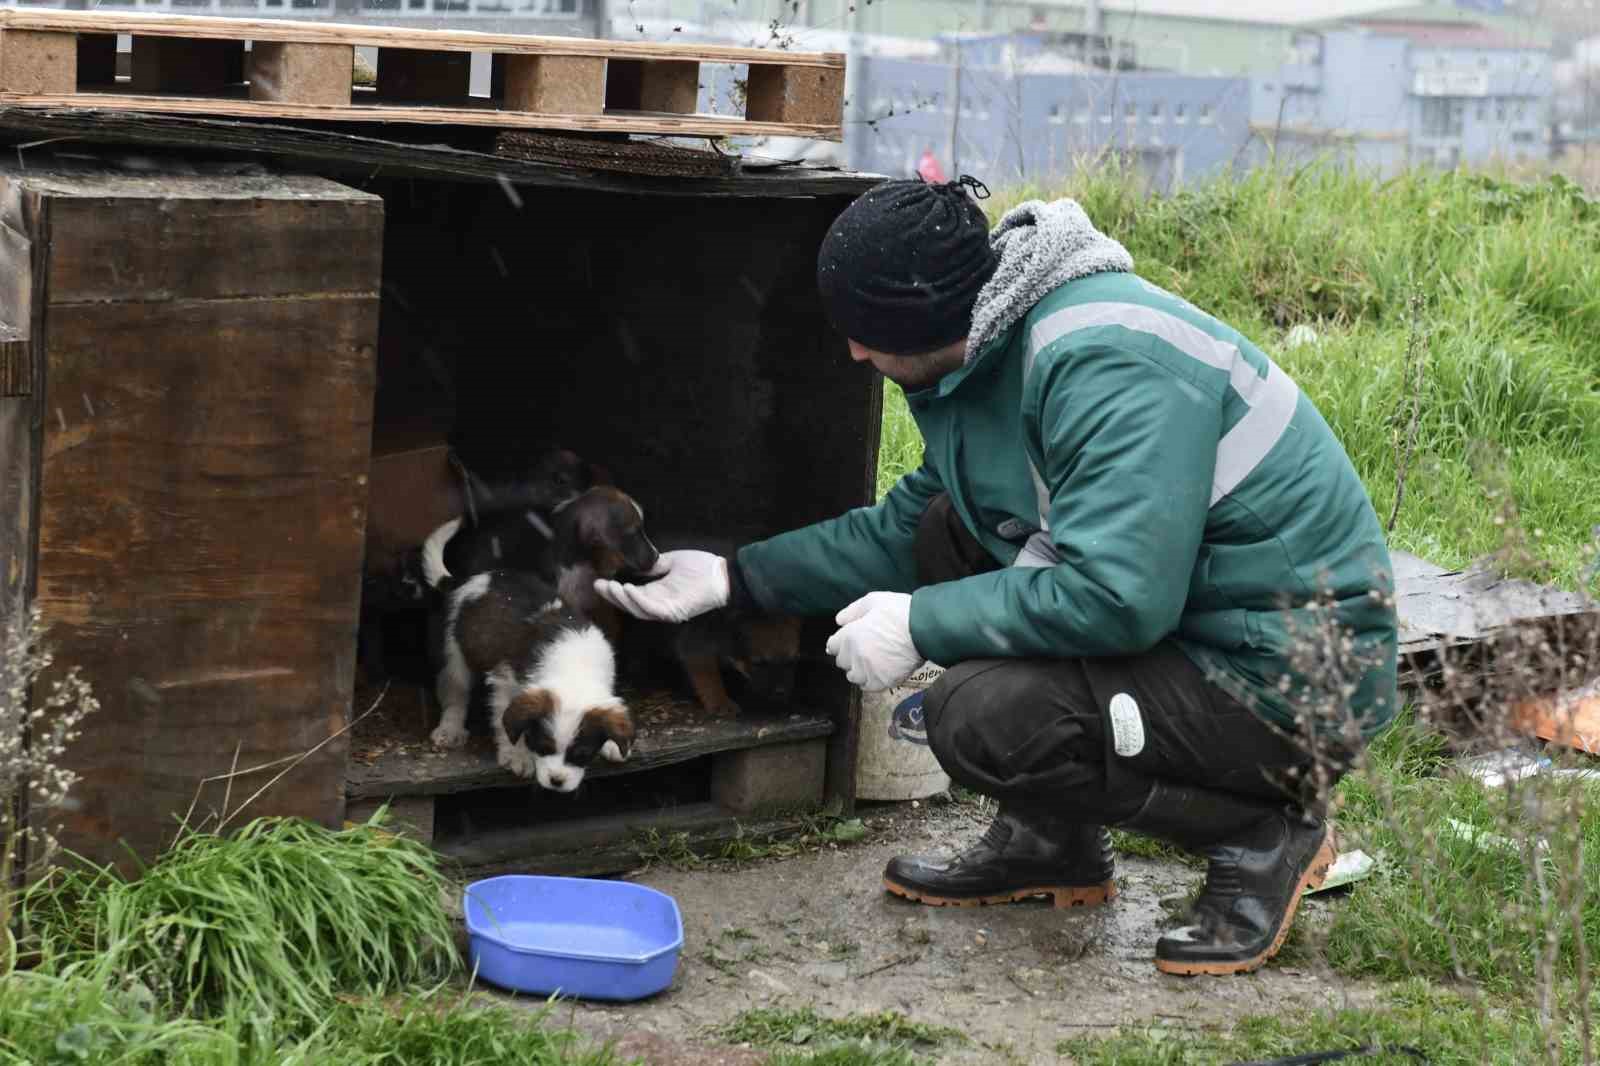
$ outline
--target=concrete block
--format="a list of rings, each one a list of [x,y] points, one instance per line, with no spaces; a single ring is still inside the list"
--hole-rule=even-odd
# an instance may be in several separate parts
[[[720,753],[714,757],[711,778],[711,795],[714,802],[736,814],[749,814],[758,811],[820,804],[824,796],[827,745],[825,737],[803,741]]]

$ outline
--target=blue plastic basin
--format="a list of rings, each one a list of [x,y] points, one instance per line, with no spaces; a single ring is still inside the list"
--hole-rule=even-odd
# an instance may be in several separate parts
[[[464,907],[470,955],[479,978],[512,991],[588,999],[625,1001],[645,998],[666,989],[673,980],[683,940],[681,916],[674,899],[658,891],[628,882],[547,876],[509,875],[472,882],[464,892]]]

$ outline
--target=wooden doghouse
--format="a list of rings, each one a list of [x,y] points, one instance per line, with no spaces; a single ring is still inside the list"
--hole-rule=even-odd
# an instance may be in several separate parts
[[[815,250],[833,217],[876,179],[786,167],[701,179],[646,178],[550,162],[517,162],[471,147],[420,147],[350,132],[300,131],[228,121],[0,110],[0,127],[14,144],[76,128],[72,157],[21,148],[0,171],[0,413],[5,619],[39,605],[59,664],[81,666],[103,704],[69,757],[79,775],[62,842],[95,860],[147,859],[173,838],[184,816],[293,814],[333,826],[392,801],[403,824],[464,864],[594,872],[631,866],[640,831],[730,836],[774,808],[853,803],[855,696],[834,668],[816,659],[802,666],[792,705],[706,723],[669,678],[633,691],[641,738],[630,762],[600,771],[577,797],[550,796],[498,769],[487,745],[440,755],[425,744],[436,713],[414,674],[357,689],[357,634],[370,513],[420,496],[452,430],[493,448],[553,439],[603,466],[644,505],[652,527],[749,540],[837,514],[872,499],[881,395],[875,376],[853,364],[820,313],[814,279]],[[819,650],[826,625],[805,637]]]

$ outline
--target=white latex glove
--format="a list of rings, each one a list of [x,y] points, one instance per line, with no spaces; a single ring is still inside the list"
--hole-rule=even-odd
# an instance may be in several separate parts
[[[908,678],[925,660],[915,646],[910,633],[910,613],[912,597],[908,594],[873,591],[838,612],[835,621],[841,627],[827,640],[826,649],[849,680],[867,692],[883,691],[894,687]]]
[[[665,575],[648,584],[634,585],[598,578],[594,585],[597,594],[614,606],[641,620],[680,623],[726,605],[730,596],[730,583],[726,559],[713,553],[695,550],[680,550],[661,553],[652,575]]]

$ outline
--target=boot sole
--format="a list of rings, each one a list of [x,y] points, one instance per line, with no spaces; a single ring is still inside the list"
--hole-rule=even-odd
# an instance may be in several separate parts
[[[1324,838],[1307,870],[1298,883],[1276,935],[1268,947],[1252,958],[1241,960],[1182,962],[1157,958],[1155,962],[1157,969],[1164,973],[1183,976],[1208,975],[1221,976],[1253,972],[1277,954],[1288,934],[1304,892],[1309,888],[1320,887],[1337,857],[1332,827],[1328,825]]]
[[[1055,909],[1064,909],[1099,905],[1116,898],[1117,890],[1114,880],[1092,886],[1048,886],[1030,887],[993,895],[974,897],[946,897],[919,891],[894,883],[886,878],[882,884],[887,892],[900,898],[934,907],[973,907],[1010,904],[1044,896],[1053,897]]]

